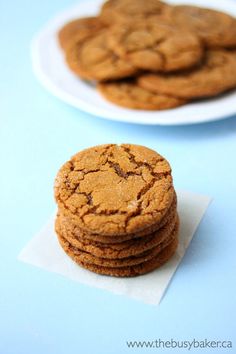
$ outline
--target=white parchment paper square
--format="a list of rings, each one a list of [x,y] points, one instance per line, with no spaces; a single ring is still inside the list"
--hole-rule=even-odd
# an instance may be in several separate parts
[[[158,304],[163,296],[168,285],[177,268],[180,263],[207,208],[211,199],[207,196],[195,194],[184,191],[177,192],[178,202],[178,210],[180,218],[180,242],[176,253],[169,262],[160,268],[148,274],[132,278],[120,278],[98,275],[82,268],[75,263],[67,256],[58,243],[54,230],[54,217],[52,217],[41,231],[33,237],[33,238],[24,248],[17,258],[22,261],[42,268],[49,271],[58,273],[75,281],[95,287],[106,289],[112,292],[134,298],[149,304]]]

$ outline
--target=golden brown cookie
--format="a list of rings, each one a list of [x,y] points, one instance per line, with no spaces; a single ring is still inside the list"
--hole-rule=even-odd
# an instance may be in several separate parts
[[[123,81],[106,82],[98,84],[97,88],[102,95],[108,100],[115,104],[128,108],[132,109],[153,110],[160,110],[169,109],[183,105],[187,100],[180,99],[170,95],[156,94],[151,91],[141,87],[137,85],[136,80],[121,80]]]
[[[93,272],[100,274],[113,276],[120,277],[129,277],[136,276],[147,273],[159,267],[165,263],[172,257],[176,250],[178,245],[178,231],[173,239],[173,241],[160,251],[157,255],[150,259],[139,264],[131,266],[115,267],[110,267],[93,264],[87,263],[82,261],[81,257],[78,257],[69,243],[60,237],[59,236],[59,241],[61,245],[64,250],[76,263],[85,268]]]
[[[169,8],[169,14],[172,22],[182,27],[193,31],[203,39],[205,43],[208,47],[217,47],[221,48],[223,47],[227,48],[236,46],[236,19],[228,14],[215,10],[197,7],[195,6],[180,5],[173,7]]]
[[[186,72],[165,75],[157,74],[145,74],[138,79],[138,84],[142,87],[158,94],[176,95],[177,96],[184,99],[190,99],[214,96],[236,87],[236,56],[233,52],[221,50],[212,50],[207,52],[205,62],[200,66],[194,70]]]
[[[113,267],[117,268],[131,266],[140,264],[149,260],[156,256],[167,246],[173,241],[177,234],[178,230],[178,225],[176,224],[170,235],[163,240],[162,242],[150,249],[138,254],[134,255],[130,255],[126,257],[120,258],[112,258],[98,257],[83,249],[75,247],[65,238],[59,232],[57,234],[60,244],[63,244],[63,249],[66,250],[66,249],[73,254],[73,259],[80,264],[80,262],[88,264],[101,266],[106,267]]]
[[[116,145],[112,144],[107,144],[86,149],[78,153],[62,166],[57,175],[54,186],[55,198],[59,208],[59,212],[68,217],[83,230],[89,233],[114,236],[132,234],[142,231],[160,222],[169,208],[174,198],[175,194],[172,182],[171,169],[169,163],[160,155],[154,151],[143,146],[127,144]]]
[[[157,71],[166,72],[179,70],[191,67],[197,64],[203,58],[204,50],[200,39],[193,33],[189,31],[183,30],[166,22],[148,21],[138,21],[115,25],[110,31],[109,44],[116,54],[129,61],[138,68],[151,71]]]
[[[59,223],[62,224],[68,234],[73,234],[75,238],[81,241],[89,242],[90,244],[94,243],[110,245],[114,244],[123,243],[126,241],[137,240],[142,237],[148,235],[152,234],[156,232],[166,225],[171,223],[174,218],[175,220],[176,214],[177,203],[177,199],[174,195],[174,198],[169,209],[168,209],[166,213],[163,217],[160,222],[134,234],[130,234],[121,236],[117,235],[111,236],[94,234],[90,234],[82,230],[76,225],[71,221],[71,219],[60,214],[57,215],[57,220],[59,220]]]
[[[66,50],[66,61],[71,70],[82,78],[90,80],[104,80],[119,79],[133,75],[137,73],[137,69],[133,65],[117,56],[107,45],[107,39],[108,31],[105,30],[100,33],[81,42],[74,41],[70,43],[70,46]]]
[[[103,24],[98,17],[86,17],[84,18],[80,18],[69,22],[63,26],[60,30],[58,34],[58,39],[60,44],[63,50],[64,48],[64,51],[73,39],[75,36],[77,41],[77,42],[82,41],[91,36],[92,35],[96,34],[100,31],[105,28],[104,22]]]
[[[165,12],[169,6],[163,2],[158,0],[150,0],[146,1],[142,0],[107,0],[103,5],[101,9],[100,17],[104,23],[112,24],[115,22],[132,21],[136,21],[142,19],[146,19],[153,16],[160,17],[164,16]]]
[[[96,257],[100,257],[108,259],[120,259],[139,255],[158,246],[170,237],[178,221],[177,212],[174,216],[169,223],[165,225],[159,230],[151,234],[144,237],[130,240],[119,243],[111,244],[106,244],[77,237],[72,233],[70,228],[66,227],[63,223],[63,217],[59,217],[56,219],[55,228],[57,234],[62,236],[65,240],[69,242],[71,246],[75,247]]]

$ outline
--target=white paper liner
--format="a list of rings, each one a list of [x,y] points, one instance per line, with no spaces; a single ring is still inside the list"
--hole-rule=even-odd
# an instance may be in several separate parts
[[[67,256],[59,244],[54,229],[54,217],[51,217],[45,227],[37,234],[33,238],[24,248],[17,258],[22,261],[42,268],[49,271],[58,273],[75,281],[98,288],[106,289],[114,293],[124,295],[141,301],[146,303],[155,305],[159,304],[175,271],[180,263],[207,208],[211,199],[210,197],[191,193],[184,191],[177,192],[178,202],[178,211],[180,219],[180,239],[177,251],[170,261],[158,269],[148,274],[132,278],[120,278],[98,275],[80,267]]]

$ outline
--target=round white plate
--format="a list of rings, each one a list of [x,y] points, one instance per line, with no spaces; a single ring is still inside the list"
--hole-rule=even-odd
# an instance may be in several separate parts
[[[59,46],[57,39],[57,33],[60,27],[70,20],[79,17],[94,15],[98,13],[102,0],[94,0],[81,2],[74,6],[62,12],[53,19],[37,34],[32,43],[32,54],[33,68],[37,77],[44,87],[54,95],[63,101],[95,116],[107,119],[132,123],[156,125],[175,125],[199,123],[221,119],[236,113],[236,91],[224,95],[218,98],[206,100],[199,102],[190,103],[182,107],[163,111],[150,111],[126,109],[120,107],[112,104],[107,101],[97,92],[93,86],[73,75],[67,67],[64,61],[63,53]],[[236,17],[236,2],[232,0],[223,0],[219,1],[211,0],[187,0],[186,3],[212,8],[216,8],[228,12]],[[181,0],[170,0],[171,4],[181,2]]]

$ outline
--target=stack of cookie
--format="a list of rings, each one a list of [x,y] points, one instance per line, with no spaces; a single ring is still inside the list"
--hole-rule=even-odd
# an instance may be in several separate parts
[[[96,81],[98,89],[105,98],[114,103],[129,108],[151,110],[159,110],[173,108],[197,99],[216,96],[236,87],[236,36],[236,19],[227,14],[215,10],[183,5],[173,6],[158,0],[109,0],[104,3],[98,16],[78,19],[66,24],[59,32],[58,37],[65,54],[66,62],[71,70],[82,79]]]
[[[72,259],[81,266],[96,273],[120,277],[128,277],[140,275],[151,271],[159,267],[170,259],[177,248],[179,223],[177,212],[177,201],[172,179],[170,166],[164,158],[154,151],[142,146],[125,144],[119,145],[110,144],[93,147],[78,153],[62,166],[57,175],[55,182],[55,198],[58,205],[58,214],[56,219],[55,228],[61,246]]]

